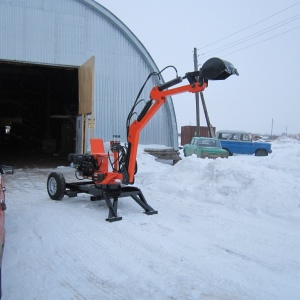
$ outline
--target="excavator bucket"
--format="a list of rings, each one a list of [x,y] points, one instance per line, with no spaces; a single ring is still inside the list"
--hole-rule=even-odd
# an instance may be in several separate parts
[[[219,58],[211,58],[205,62],[199,72],[200,72],[200,77],[201,79],[214,80],[224,80],[230,76],[236,74],[234,75],[239,75],[238,71],[237,70],[230,62],[223,60]]]

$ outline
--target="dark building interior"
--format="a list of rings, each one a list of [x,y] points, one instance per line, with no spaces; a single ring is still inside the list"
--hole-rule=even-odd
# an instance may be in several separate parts
[[[2,61],[0,64],[0,164],[12,165],[16,168],[33,167],[54,167],[59,164],[68,165],[67,155],[75,150],[76,122],[76,117],[78,113],[78,68],[75,68],[15,63]]]

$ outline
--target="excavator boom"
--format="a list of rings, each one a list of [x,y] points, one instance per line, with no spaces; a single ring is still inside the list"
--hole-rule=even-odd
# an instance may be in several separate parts
[[[150,93],[150,100],[146,103],[145,108],[146,108],[140,115],[136,121],[135,119],[131,125],[130,125],[128,133],[128,166],[127,168],[128,172],[128,176],[124,176],[123,184],[134,184],[134,177],[136,161],[137,152],[140,134],[141,131],[165,102],[167,97],[187,92],[195,93],[204,91],[207,86],[207,83],[203,83],[202,85],[197,84],[191,85],[190,84],[175,88],[167,90],[161,90],[157,85],[152,89]]]

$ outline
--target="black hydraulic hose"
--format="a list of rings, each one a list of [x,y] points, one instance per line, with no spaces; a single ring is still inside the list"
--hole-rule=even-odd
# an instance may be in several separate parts
[[[173,79],[159,86],[158,85],[158,90],[161,91],[166,89],[177,84],[182,82],[182,78],[181,77],[177,77]]]
[[[138,122],[140,122],[143,118],[152,105],[152,100],[149,100],[144,107],[139,115],[137,119]]]

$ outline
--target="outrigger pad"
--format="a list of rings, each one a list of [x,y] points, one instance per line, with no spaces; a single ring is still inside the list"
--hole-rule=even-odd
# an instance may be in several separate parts
[[[113,222],[122,220],[122,217],[110,217],[112,218],[107,218],[106,221]]]
[[[158,211],[153,211],[155,210],[151,211],[145,211],[144,213],[148,215],[158,214]]]

